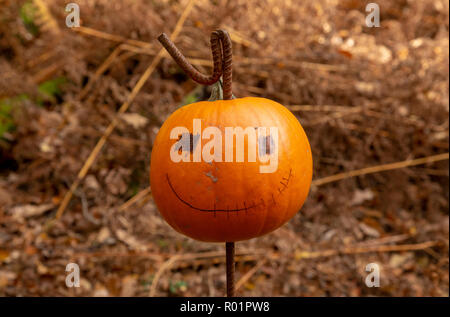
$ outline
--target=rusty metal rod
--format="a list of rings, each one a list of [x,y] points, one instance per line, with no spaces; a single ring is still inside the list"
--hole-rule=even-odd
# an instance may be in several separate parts
[[[227,293],[227,297],[234,297],[235,295],[235,281],[234,277],[235,273],[235,262],[234,258],[235,254],[235,243],[233,242],[226,242],[226,275]]]
[[[176,62],[188,75],[192,79],[196,82],[205,85],[211,85],[218,81],[221,75],[223,76],[223,96],[224,100],[232,99],[232,44],[229,34],[224,30],[217,30],[211,33],[211,48],[213,59],[213,73],[208,76],[201,73],[193,67],[166,34],[163,33],[157,38]]]
[[[175,61],[188,75],[192,79],[196,82],[205,85],[211,85],[219,81],[221,74],[223,78],[223,100],[230,100],[233,98],[232,89],[232,43],[229,34],[224,30],[217,30],[212,32],[210,41],[213,60],[213,73],[208,76],[201,73],[193,67],[166,34],[161,34],[158,39]],[[235,254],[235,242],[226,242],[226,273],[227,297],[235,297],[235,262],[234,258]]]

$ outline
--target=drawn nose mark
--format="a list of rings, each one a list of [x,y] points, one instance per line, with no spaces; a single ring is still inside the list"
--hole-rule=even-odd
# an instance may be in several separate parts
[[[208,177],[215,183],[218,181],[218,178],[214,176],[211,172],[207,172],[204,174]]]

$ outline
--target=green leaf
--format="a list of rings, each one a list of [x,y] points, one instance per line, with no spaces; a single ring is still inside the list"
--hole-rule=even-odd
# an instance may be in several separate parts
[[[25,26],[30,33],[34,36],[35,36],[39,33],[39,29],[35,22],[36,14],[37,10],[35,6],[33,5],[32,1],[28,1],[24,3],[24,4],[20,9],[19,15]]]
[[[198,100],[197,92],[198,91],[194,90],[195,91],[185,96],[182,101],[182,106],[197,102]]]
[[[39,85],[39,91],[44,94],[50,96],[55,96],[61,93],[60,86],[62,84],[66,82],[65,78],[61,77],[55,79],[44,82],[43,83]]]
[[[187,283],[184,281],[178,281],[174,283],[170,282],[170,284],[169,289],[170,293],[174,294],[178,293],[179,290],[184,291],[187,289]]]
[[[47,81],[46,81],[39,85],[38,90],[40,93],[40,98],[38,98],[37,102],[42,105],[44,101],[54,102],[56,101],[56,97],[60,95],[61,91],[60,86],[66,82],[66,80],[63,76],[58,78],[54,79]]]
[[[208,101],[212,101],[223,100],[223,86],[222,79],[219,79],[217,82],[212,85],[212,89],[210,97],[208,100]],[[232,99],[236,99],[236,98],[233,93],[232,95]]]
[[[11,98],[6,98],[0,99],[0,138],[2,138],[5,132],[10,132],[14,130],[15,126],[14,121],[12,116],[12,112],[17,104],[29,98],[24,94]]]

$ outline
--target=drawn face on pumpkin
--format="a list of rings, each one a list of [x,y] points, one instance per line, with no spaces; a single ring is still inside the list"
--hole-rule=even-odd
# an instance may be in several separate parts
[[[244,240],[263,235],[276,229],[290,219],[302,206],[309,190],[312,176],[312,160],[310,147],[306,136],[298,120],[282,105],[266,99],[249,97],[224,101],[200,102],[183,107],[172,114],[162,126],[153,145],[151,164],[151,186],[154,200],[165,220],[176,230],[197,240],[219,242]]]

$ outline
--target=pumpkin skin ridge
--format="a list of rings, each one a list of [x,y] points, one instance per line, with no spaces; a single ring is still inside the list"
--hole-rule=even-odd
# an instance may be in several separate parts
[[[286,221],[284,221],[284,220],[289,218],[286,218],[286,214],[289,209],[292,200],[288,200],[288,206],[285,208],[283,208],[283,215],[279,217],[278,216],[278,221],[274,226],[273,224],[272,228],[278,228],[283,225]],[[284,149],[291,147],[291,140],[285,136],[283,135],[279,135],[279,138],[283,138],[279,141],[278,147],[283,149],[283,151],[287,151]],[[277,119],[277,125],[283,126],[283,122],[280,122],[280,118],[278,116]],[[264,225],[262,232],[259,234],[267,232],[265,230],[272,231],[265,226]],[[274,110],[272,109],[271,109],[267,111],[269,116],[271,115]],[[290,143],[286,146],[284,143],[282,147],[280,145],[286,141]],[[291,126],[291,124],[290,120],[286,123],[286,125]],[[292,166],[290,169],[289,175],[291,176],[292,174]],[[282,110],[286,108],[280,105]],[[266,103],[267,104],[267,100],[264,100]],[[277,187],[277,188],[279,192],[279,187]],[[265,220],[265,223],[267,223],[267,220]],[[284,152],[283,154],[280,154],[283,156]],[[281,196],[282,192],[280,192]],[[288,140],[283,140],[286,139]]]
[[[299,175],[299,177],[307,177],[306,182],[311,184],[312,180],[313,172],[313,167],[312,152],[310,144],[305,131],[304,130],[299,121],[286,107],[282,106],[282,110],[287,114],[292,114],[289,116],[291,125],[298,125],[300,128],[295,130],[298,131],[297,137],[297,141],[300,141],[304,143],[303,147],[305,156],[310,158],[309,162],[309,166],[303,167],[303,175]],[[310,184],[305,192],[303,192],[304,197],[301,197],[301,202],[298,206],[296,211],[286,217],[290,220],[303,206],[309,194],[311,188]],[[291,203],[295,203],[292,200]]]
[[[291,219],[301,208],[301,206],[295,210],[294,211],[293,206],[296,202],[292,199],[288,201],[288,207],[284,208],[282,217],[279,218],[280,220],[285,219]],[[288,121],[286,124],[290,126],[295,131],[296,131],[300,130],[300,134],[303,129],[297,118],[293,117],[293,120],[291,116],[288,116]],[[301,135],[296,135],[295,136],[296,140],[294,141],[298,142],[301,137]],[[281,222],[276,225],[277,228],[281,227],[284,224],[282,220]],[[290,113],[285,107],[282,107],[282,111],[285,110],[285,114]],[[288,142],[292,143],[292,142],[291,138],[288,138]],[[290,145],[286,148],[293,146],[293,144],[288,144]],[[288,210],[292,210],[291,214]],[[287,146],[283,146],[284,149]],[[292,173],[292,168],[291,171]]]
[[[308,143],[304,132],[296,117],[281,104],[263,98],[247,97],[217,103],[209,101],[204,101],[184,106],[176,110],[166,121],[155,140],[151,163],[151,181],[155,202],[163,218],[177,231],[198,240],[215,242],[247,240],[272,231],[287,222],[303,205],[310,187],[307,176],[313,172],[308,169],[312,160],[310,154],[305,147]],[[229,163],[213,161],[211,167],[203,162],[195,165],[183,163],[179,165],[170,161],[167,154],[172,142],[168,137],[171,129],[177,126],[185,126],[192,134],[192,118],[201,118],[202,129],[208,126],[220,127],[222,134],[225,126],[240,126],[244,128],[250,126],[278,126],[280,139],[284,138],[280,145],[278,170],[271,174],[258,175],[257,166],[248,170],[246,166],[251,163]],[[210,212],[200,212],[206,216],[197,216],[194,210],[188,207],[175,198],[165,178],[166,172],[180,196],[196,207],[211,208],[214,212],[213,205],[217,198],[216,210],[229,208],[228,212],[218,212],[215,221]],[[294,187],[286,191],[288,198],[278,198],[277,185],[282,178],[287,176],[292,165]],[[212,183],[209,179],[202,179],[203,173],[219,166],[219,171],[216,176],[220,178],[218,182],[221,186]],[[277,201],[277,205],[272,206],[271,192]],[[240,211],[233,211],[237,203]],[[187,226],[190,222],[189,218],[193,218],[192,225]],[[241,211],[248,210],[248,217]],[[203,145],[208,139],[201,139]],[[197,205],[203,201],[207,205]],[[260,202],[263,198],[265,206]],[[256,118],[260,113],[262,118]],[[267,105],[270,109],[264,109]]]
[[[158,210],[163,217],[169,225],[173,227],[176,231],[183,234],[183,229],[179,227],[177,221],[173,219],[172,214],[173,213],[166,213],[163,215],[159,209],[158,207]],[[153,161],[153,155],[158,153],[152,150],[158,146],[162,141],[163,143],[162,137],[158,138],[162,129],[166,128],[167,126],[163,124],[160,129],[154,142],[152,149],[151,160],[151,164]],[[185,119],[183,118],[187,116],[186,115],[187,106],[190,106],[191,104],[178,108],[174,113],[172,113],[166,121],[175,114],[182,117],[179,119]],[[150,180],[152,184],[152,168],[150,168]],[[151,186],[152,191],[153,193],[153,186]],[[156,202],[155,200],[155,204],[157,205]],[[155,198],[153,194],[154,200]]]

